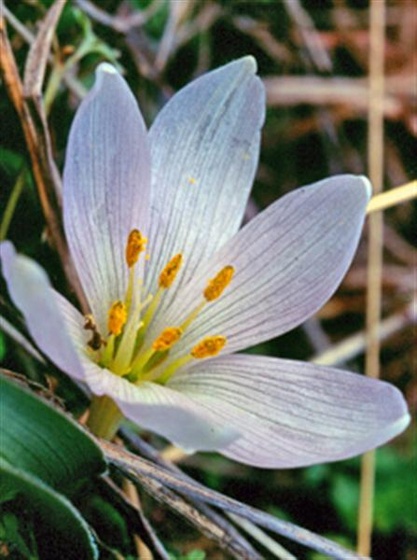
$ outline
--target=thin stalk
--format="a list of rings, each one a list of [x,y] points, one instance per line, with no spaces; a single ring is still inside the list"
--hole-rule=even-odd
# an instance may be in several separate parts
[[[398,204],[406,202],[415,198],[417,198],[417,180],[413,180],[413,181],[392,189],[386,192],[380,193],[372,197],[367,207],[367,213],[369,214],[373,212],[384,210]]]
[[[385,31],[385,0],[372,0],[370,6],[370,57],[369,61],[370,75],[369,104],[368,137],[368,157],[369,175],[376,194],[382,192],[383,178],[383,149],[384,135],[383,131],[384,121],[383,105],[384,95],[384,53]],[[380,347],[379,326],[381,314],[382,255],[383,243],[383,212],[374,212],[369,217],[368,273],[366,323],[367,338],[366,361],[366,375],[373,378],[379,378],[380,365],[379,363]],[[370,451],[362,457],[359,505],[357,553],[369,557],[371,550],[375,470],[375,451]]]
[[[18,176],[9,198],[6,205],[3,216],[0,226],[0,241],[4,240],[7,236],[8,231],[19,199],[22,193],[24,186],[25,182],[26,168],[23,168],[20,172]]]

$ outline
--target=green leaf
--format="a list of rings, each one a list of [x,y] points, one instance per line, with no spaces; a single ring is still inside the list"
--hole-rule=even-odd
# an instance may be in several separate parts
[[[10,556],[15,552],[27,560],[38,559],[38,556],[36,552],[36,545],[30,537],[23,534],[19,525],[18,517],[13,512],[0,510],[0,542],[5,543],[8,549]],[[32,528],[27,525],[25,527],[26,532]]]
[[[89,527],[74,506],[66,498],[49,487],[36,477],[10,465],[4,459],[0,457],[0,495],[3,503],[11,498],[18,503],[19,510],[25,514],[27,525],[29,517],[34,531],[37,545],[42,559],[64,558],[68,560],[76,559],[94,560],[98,559],[98,550]],[[7,531],[7,524],[6,527],[5,541],[22,549],[21,535],[16,527],[14,531]],[[42,547],[46,548],[42,552]]]
[[[105,462],[102,452],[84,430],[68,417],[37,396],[3,377],[0,377],[0,425],[2,429],[0,440],[0,457],[12,466],[37,477],[53,488],[65,494],[71,494],[87,479],[105,470]]]
[[[0,169],[5,172],[9,175],[13,176],[18,174],[22,167],[24,163],[24,158],[21,154],[12,151],[3,147],[0,147]]]
[[[2,332],[0,332],[0,361],[3,361],[4,358],[6,353],[6,345],[5,338]]]
[[[376,529],[386,534],[402,528],[417,536],[417,530],[415,521],[416,511],[416,481],[417,447],[415,443],[411,447],[412,452],[407,455],[401,455],[392,448],[388,447],[381,449],[377,456],[378,475],[376,481],[376,489],[374,513]]]
[[[416,478],[415,471],[417,446],[412,445],[413,452],[408,455],[402,455],[393,448],[387,446],[378,450],[376,456],[376,479],[374,505],[374,529],[386,535],[400,529],[416,534],[415,515],[415,502],[413,498],[415,491],[415,482]],[[345,525],[350,531],[355,532],[359,498],[358,477],[358,470],[342,470],[331,478],[331,491],[332,501]],[[348,464],[352,465],[356,463],[351,460]]]

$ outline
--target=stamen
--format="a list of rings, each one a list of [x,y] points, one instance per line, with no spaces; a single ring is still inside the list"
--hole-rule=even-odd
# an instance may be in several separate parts
[[[182,254],[179,253],[174,256],[167,264],[162,271],[159,277],[159,287],[166,289],[170,287],[174,281],[180,268],[182,264],[183,258]]]
[[[185,331],[196,318],[207,303],[204,299],[203,301],[194,308],[181,325],[182,330]]]
[[[183,333],[182,329],[177,327],[168,327],[162,331],[162,332],[153,343],[152,346],[153,350],[158,351],[164,351],[170,349],[181,337]]]
[[[215,277],[209,280],[205,289],[203,293],[205,299],[210,302],[220,297],[224,290],[228,286],[232,279],[234,274],[234,266],[229,265],[221,269]]]
[[[127,312],[125,304],[121,301],[116,301],[111,307],[108,313],[108,332],[117,336],[120,334],[126,322],[127,318]]]
[[[144,327],[147,328],[151,321],[157,308],[160,303],[164,293],[163,289],[168,289],[173,283],[178,273],[183,261],[183,257],[180,253],[172,257],[160,274],[159,279],[159,287],[150,304],[143,318]]]
[[[192,349],[190,353],[193,358],[200,359],[216,356],[222,350],[225,345],[227,341],[226,337],[219,335],[214,336],[210,336],[203,339]]]
[[[114,334],[110,334],[107,338],[105,346],[101,353],[99,361],[100,365],[105,368],[109,368],[113,362],[115,346],[115,342],[116,338]]]
[[[139,230],[135,229],[130,232],[126,246],[125,255],[126,261],[129,268],[133,267],[136,263],[139,257],[140,253],[145,251],[146,244],[147,242],[147,238],[143,236]]]

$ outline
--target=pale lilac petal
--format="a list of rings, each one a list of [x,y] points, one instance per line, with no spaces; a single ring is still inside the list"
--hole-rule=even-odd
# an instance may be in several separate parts
[[[134,97],[122,77],[109,64],[103,64],[98,67],[96,83],[77,111],[70,133],[64,172],[64,188],[63,197],[65,230],[72,255],[85,292],[97,322],[102,329],[105,323],[107,310],[115,300],[123,298],[126,290],[127,268],[125,261],[125,246],[129,232],[136,228],[147,234],[149,215],[150,164],[145,125]]]
[[[258,162],[261,127],[264,119],[265,105],[264,89],[260,80],[256,75],[256,62],[251,56],[231,63],[199,78],[177,93],[160,112],[151,128],[149,136],[151,146],[152,166],[152,188],[151,197],[152,215],[149,272],[146,282],[147,287],[153,289],[157,275],[171,257],[179,252],[184,254],[184,265],[181,273],[167,297],[173,297],[178,286],[209,256],[236,232],[240,226]]]
[[[222,425],[218,422],[200,406],[186,396],[163,386],[148,382],[137,386],[119,377],[89,361],[85,360],[86,381],[92,392],[97,395],[108,395],[114,400],[124,415],[141,427],[161,435],[186,451],[191,452],[197,449],[207,451],[216,450],[230,443],[237,436],[238,431]]]
[[[235,275],[230,285],[219,299],[207,305],[183,337],[183,345],[190,347],[198,340],[209,334],[222,334],[229,339],[224,352],[236,351],[277,336],[297,326],[322,307],[336,289],[343,278],[354,256],[363,225],[366,207],[370,194],[370,184],[365,178],[346,175],[327,179],[313,185],[296,190],[277,201],[256,217],[239,232],[202,268],[198,277],[182,290],[166,317],[167,325],[179,324],[201,298],[205,282],[224,266],[230,264],[235,267]]]
[[[394,387],[386,383],[348,372],[305,363],[259,356],[238,354],[233,356],[220,357],[194,366],[172,378],[169,387],[182,393],[200,405],[224,424],[241,431],[244,435],[219,452],[230,458],[255,466],[269,468],[289,468],[345,459],[381,445],[404,430],[410,420],[402,394]]]
[[[91,331],[84,330],[85,317],[64,297],[58,292],[54,291],[53,294],[57,306],[65,323],[66,329],[74,347],[79,356],[82,356],[86,355],[88,341],[90,340],[92,336]]]
[[[0,244],[0,252],[3,274],[6,280],[10,296],[16,306],[22,313],[25,319],[29,332],[40,349],[62,370],[77,379],[83,379],[83,370],[79,359],[69,336],[65,322],[54,299],[54,292],[44,270],[34,261],[22,255],[17,254],[12,244],[7,241]]]

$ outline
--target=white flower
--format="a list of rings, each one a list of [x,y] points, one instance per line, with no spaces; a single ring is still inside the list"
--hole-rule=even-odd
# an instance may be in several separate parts
[[[243,58],[198,79],[171,98],[148,133],[133,96],[121,76],[107,63],[99,67],[96,84],[78,110],[71,130],[64,173],[64,225],[71,253],[92,311],[87,321],[68,301],[52,290],[45,274],[35,262],[17,254],[9,241],[1,245],[3,271],[12,298],[25,317],[30,332],[40,349],[62,370],[87,384],[95,395],[108,395],[126,417],[189,450],[215,450],[237,461],[263,467],[292,467],[342,459],[380,445],[402,431],[410,420],[402,395],[391,385],[347,372],[305,363],[235,352],[280,335],[300,324],[319,309],[337,288],[352,260],[362,227],[371,186],[364,177],[338,176],[295,191],[273,204],[238,232],[258,161],[260,130],[264,117],[264,92],[252,57]]]

